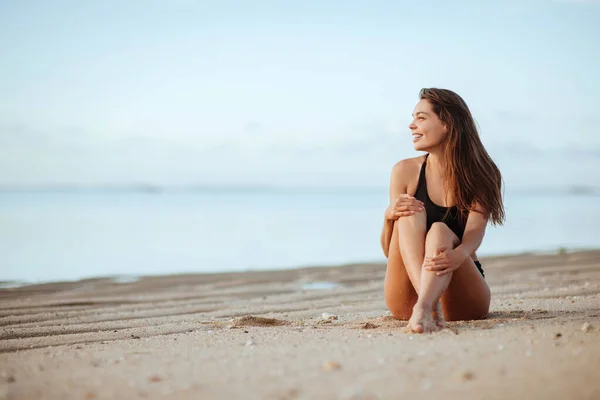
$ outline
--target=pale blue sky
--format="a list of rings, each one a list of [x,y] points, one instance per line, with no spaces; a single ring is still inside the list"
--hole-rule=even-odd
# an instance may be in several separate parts
[[[597,112],[600,99],[600,3],[592,1],[521,0],[517,1],[194,1],[190,0],[68,1],[0,1],[0,184],[95,183],[234,183],[386,186],[390,169],[397,160],[415,155],[407,125],[420,88],[436,86],[454,90],[465,98],[480,125],[483,141],[503,171],[508,186],[541,185],[541,179],[555,179],[557,184],[600,183],[600,131]]]

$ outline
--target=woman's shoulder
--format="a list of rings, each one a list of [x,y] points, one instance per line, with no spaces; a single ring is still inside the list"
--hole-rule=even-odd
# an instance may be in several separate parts
[[[391,184],[396,187],[401,187],[406,192],[413,194],[416,190],[420,169],[425,159],[424,155],[405,159],[399,161],[393,166],[391,176]]]
[[[408,158],[398,161],[392,168],[392,174],[400,176],[413,176],[414,172],[420,170],[421,167],[425,159],[426,155],[422,155],[416,157]]]

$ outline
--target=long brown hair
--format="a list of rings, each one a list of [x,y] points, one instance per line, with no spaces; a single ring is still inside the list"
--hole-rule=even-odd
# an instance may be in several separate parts
[[[446,186],[447,191],[460,212],[464,216],[470,211],[482,211],[473,209],[475,203],[481,205],[487,212],[493,225],[502,225],[505,219],[505,214],[502,196],[502,177],[498,168],[489,155],[482,143],[473,117],[465,101],[457,94],[451,90],[434,88],[425,88],[420,91],[419,97],[428,101],[437,115],[443,123],[447,125],[447,135],[443,144],[445,165],[443,180]]]

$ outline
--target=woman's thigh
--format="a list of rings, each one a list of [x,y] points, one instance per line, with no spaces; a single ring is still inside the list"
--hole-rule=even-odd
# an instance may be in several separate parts
[[[453,272],[451,280],[447,289],[442,296],[441,300],[445,318],[449,321],[482,319],[488,315],[491,296],[489,287],[471,258],[469,258],[457,270]]]
[[[389,249],[387,266],[384,287],[385,300],[388,307],[394,316],[399,319],[408,320],[412,314],[412,310],[418,298],[417,294],[410,280],[400,254],[398,238],[398,230],[395,223]]]

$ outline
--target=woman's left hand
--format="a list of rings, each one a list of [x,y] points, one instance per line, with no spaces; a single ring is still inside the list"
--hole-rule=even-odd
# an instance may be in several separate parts
[[[468,256],[468,255],[461,251],[456,249],[448,249],[444,246],[436,250],[433,257],[426,257],[423,263],[423,266],[426,270],[434,272],[439,276],[443,276],[456,270],[464,263]]]

